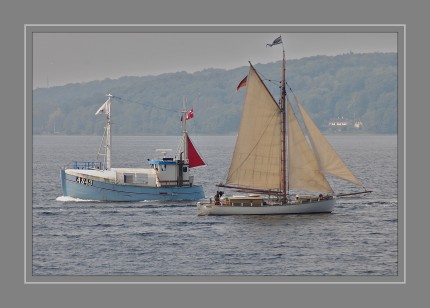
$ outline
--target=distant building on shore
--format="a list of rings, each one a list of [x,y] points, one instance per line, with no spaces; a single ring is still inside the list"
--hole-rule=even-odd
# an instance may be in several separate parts
[[[342,117],[338,117],[338,118],[330,120],[328,123],[328,127],[330,131],[335,131],[339,132],[344,131],[359,130],[363,128],[363,124],[359,119],[357,120],[352,120]]]

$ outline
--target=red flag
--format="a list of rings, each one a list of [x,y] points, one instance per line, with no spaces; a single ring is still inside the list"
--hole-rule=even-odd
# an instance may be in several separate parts
[[[246,86],[247,82],[247,76],[238,84],[237,89],[238,92],[240,88]]]
[[[193,108],[191,108],[188,113],[185,120],[188,120],[194,117]]]

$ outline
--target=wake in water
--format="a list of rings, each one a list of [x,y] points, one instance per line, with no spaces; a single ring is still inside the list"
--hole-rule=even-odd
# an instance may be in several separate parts
[[[56,198],[56,201],[67,202],[100,202],[97,200],[88,200],[76,198],[68,196],[61,196]]]
[[[162,207],[169,206],[169,208],[173,207],[196,206],[188,201],[183,201],[179,200],[172,203],[172,201],[152,200],[141,200],[143,201],[127,202],[120,202],[120,204],[123,204],[125,208],[129,207],[131,208],[136,207],[136,204],[140,204],[144,207]],[[91,200],[76,198],[68,196],[60,196],[56,198],[56,201],[65,202],[86,202],[109,203],[119,203],[117,202],[109,202],[97,200]]]

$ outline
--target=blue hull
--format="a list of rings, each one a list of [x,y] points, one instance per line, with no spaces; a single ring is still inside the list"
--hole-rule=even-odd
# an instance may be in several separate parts
[[[108,183],[100,181],[92,180],[90,184],[88,183],[83,184],[76,181],[76,176],[66,174],[64,170],[61,170],[61,176],[63,195],[84,200],[111,201],[141,201],[148,200],[171,201],[189,200],[192,201],[205,198],[202,186],[196,185],[189,187],[153,187],[129,185],[121,185]]]

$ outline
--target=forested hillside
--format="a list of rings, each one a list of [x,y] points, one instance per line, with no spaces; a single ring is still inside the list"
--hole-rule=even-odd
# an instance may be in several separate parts
[[[143,135],[148,134],[175,135],[180,133],[180,113],[183,97],[187,98],[187,107],[193,107],[195,117],[189,123],[194,134],[234,134],[239,126],[243,97],[246,89],[236,92],[236,85],[247,75],[248,66],[230,70],[208,69],[195,73],[177,72],[156,76],[134,77],[124,77],[114,80],[109,79],[79,84],[73,84],[57,87],[34,89],[33,94],[33,134],[61,133],[66,134],[102,134],[105,116],[95,116],[95,112],[106,100],[105,95],[109,93],[122,99],[115,99],[112,106],[113,120],[113,135]],[[328,120],[341,117],[360,120],[363,124],[362,131],[372,133],[397,133],[397,53],[351,54],[335,56],[318,56],[286,61],[287,82],[321,129],[328,129]],[[256,68],[262,75],[277,101],[279,98],[280,62],[265,64],[255,64]]]

